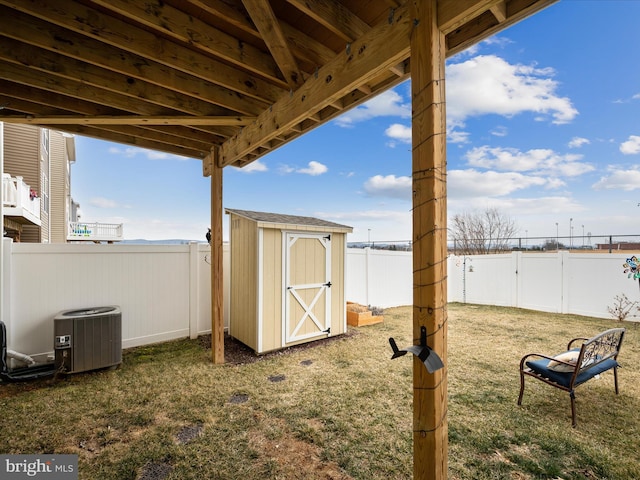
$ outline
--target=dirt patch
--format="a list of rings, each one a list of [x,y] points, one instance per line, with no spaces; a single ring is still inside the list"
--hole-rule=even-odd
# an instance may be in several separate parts
[[[143,469],[141,476],[140,475],[139,480],[160,480],[164,479],[169,476],[173,469],[172,465],[165,463],[148,463]]]
[[[335,342],[344,341],[359,334],[356,329],[349,329],[347,333],[289,347],[279,350],[259,355],[255,353],[252,349],[236,339],[227,334],[224,335],[225,363],[232,365],[240,365],[254,363],[276,356],[288,355],[293,352],[321,347]],[[201,335],[198,339],[203,349],[211,350],[211,335]],[[307,366],[313,362],[307,360]]]
[[[201,433],[204,427],[203,424],[197,424],[185,426],[176,434],[175,438],[178,444],[185,444],[190,442],[198,437]]]
[[[320,456],[321,452],[319,447],[296,438],[292,435],[287,433],[276,439],[269,439],[259,430],[251,430],[250,435],[250,441],[251,447],[260,452],[261,456],[268,458],[271,462],[276,463],[278,469],[277,478],[283,478],[301,480],[349,480],[353,478],[340,469],[339,465],[334,462],[323,462]]]

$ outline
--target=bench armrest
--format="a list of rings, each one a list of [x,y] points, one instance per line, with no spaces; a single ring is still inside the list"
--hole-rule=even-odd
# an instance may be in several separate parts
[[[570,340],[567,346],[567,350],[571,350],[572,348],[572,344],[579,341],[582,342],[588,341],[589,339],[590,338],[582,337],[577,337]]]

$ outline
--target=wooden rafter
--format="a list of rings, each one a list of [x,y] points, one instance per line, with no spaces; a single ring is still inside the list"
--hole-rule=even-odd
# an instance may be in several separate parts
[[[126,83],[141,81],[168,88],[177,93],[196,98],[244,115],[256,115],[266,107],[268,103],[249,98],[240,98],[229,90],[212,83],[205,83],[199,78],[171,68],[163,64],[129,52],[124,52],[115,47],[60,27],[51,25],[42,20],[31,17],[21,12],[16,12],[0,5],[0,30],[4,36],[13,39],[31,47],[31,54],[36,48],[38,58],[44,51],[61,52],[68,58],[80,61],[89,66],[93,65],[123,75],[126,79]]]
[[[255,148],[274,138],[283,131],[289,130],[303,119],[331,104],[364,83],[382,70],[387,70],[409,56],[409,46],[407,42],[411,24],[406,7],[396,11],[392,22],[382,24],[370,30],[352,46],[350,53],[340,54],[319,70],[317,75],[310,78],[296,91],[282,98],[238,134],[223,144],[220,151],[220,158],[223,166],[232,164]]]
[[[167,40],[143,29],[131,29],[129,24],[118,18],[109,16],[100,16],[97,11],[75,2],[59,2],[52,0],[42,0],[38,2],[27,3],[16,0],[0,0],[0,4],[7,6],[39,18],[48,18],[60,26],[128,52],[145,57],[156,58],[169,67],[195,76],[208,82],[215,77],[217,83],[233,91],[260,99],[265,98],[275,101],[280,90],[270,82],[233,68],[227,64]],[[157,55],[158,50],[165,53],[161,56]]]
[[[283,31],[280,26],[277,18],[267,0],[243,0],[243,3],[251,18],[262,37],[289,86],[294,89],[303,82],[303,76],[291,51],[288,45]]]
[[[144,2],[132,2],[124,0],[92,0],[95,4],[104,6],[134,20],[156,29],[171,37],[194,46],[201,51],[215,56],[269,80],[277,84],[282,82],[282,76],[278,74],[278,68],[273,58],[249,44],[245,44],[239,49],[236,39],[214,27],[181,11],[167,3],[159,0],[152,0]]]
[[[38,125],[111,125],[150,125],[197,126],[201,125],[208,126],[242,126],[247,125],[254,120],[254,117],[204,116],[76,116],[72,115],[64,116],[0,116],[0,121],[5,121],[9,123],[31,124]]]
[[[341,4],[337,2],[322,0],[288,0],[288,3],[299,9],[322,25],[336,34],[342,37],[345,41],[350,42],[359,38],[370,29],[370,26],[355,15]]]

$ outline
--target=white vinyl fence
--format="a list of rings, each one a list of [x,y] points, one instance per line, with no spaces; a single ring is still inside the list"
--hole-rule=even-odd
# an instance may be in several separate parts
[[[185,337],[194,337],[211,331],[210,306],[210,249],[208,244],[162,245],[47,244],[12,243],[5,239],[4,258],[5,288],[3,318],[7,328],[7,344],[10,349],[33,355],[44,354],[53,350],[53,318],[59,311],[109,305],[120,305],[122,312],[122,339],[125,348]],[[224,253],[227,264],[223,265],[226,284],[228,280],[228,245],[224,245]],[[225,288],[225,324],[228,325],[228,288]]]
[[[604,318],[614,318],[607,309],[614,306],[616,297],[626,296],[630,302],[640,302],[640,283],[623,271],[626,260],[637,252],[619,253],[580,253],[561,251],[549,253],[537,253],[517,252],[493,255],[478,255],[463,257],[450,256],[448,274],[448,295],[449,301],[516,307],[548,312],[567,313]],[[638,320],[640,316],[637,309],[633,309],[627,320]]]
[[[5,240],[3,253],[4,287],[2,317],[7,326],[9,348],[32,356],[52,352],[53,318],[59,311],[118,304],[122,311],[123,348],[210,333],[210,250],[208,244],[168,245],[20,244]],[[450,256],[448,262],[448,301],[518,307],[549,312],[570,313],[609,318],[608,306],[614,306],[614,296],[624,294],[632,301],[640,300],[640,284],[623,274],[623,263],[631,254],[574,253],[563,252],[545,253],[514,252],[509,254],[460,257]],[[350,301],[383,308],[412,304],[412,253],[408,252],[349,248],[346,260],[346,298]],[[224,244],[224,325],[228,328],[229,298],[229,244]]]

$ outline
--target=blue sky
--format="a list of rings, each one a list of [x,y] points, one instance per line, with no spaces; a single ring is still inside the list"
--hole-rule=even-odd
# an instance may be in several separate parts
[[[521,236],[554,238],[557,230],[560,236],[578,235],[624,235],[640,233],[640,67],[637,50],[640,45],[640,1],[591,0],[564,0],[447,61],[446,74],[448,139],[447,150],[448,216],[495,207],[515,222]],[[411,239],[410,82],[406,82],[242,169],[228,167],[224,171],[223,197],[224,207],[318,217],[355,227],[348,241],[399,241]],[[77,162],[72,168],[72,196],[81,206],[83,222],[124,223],[125,238],[202,240],[210,221],[210,180],[202,176],[201,161],[76,136]]]

